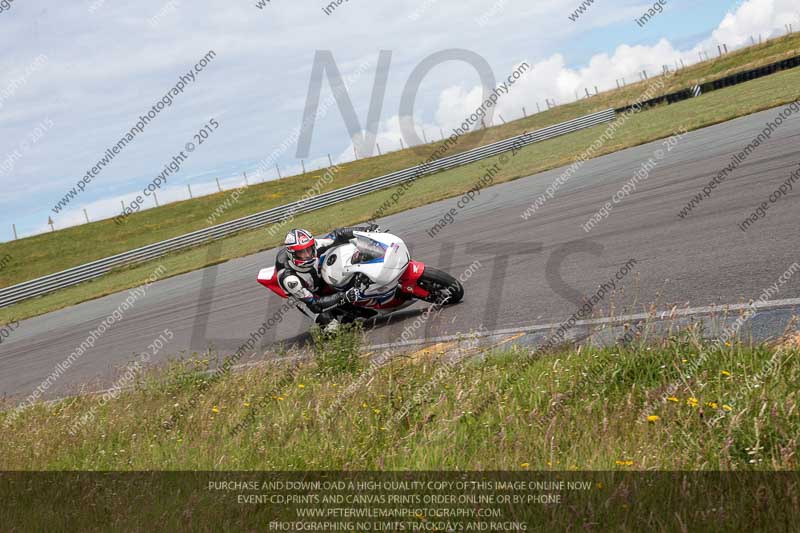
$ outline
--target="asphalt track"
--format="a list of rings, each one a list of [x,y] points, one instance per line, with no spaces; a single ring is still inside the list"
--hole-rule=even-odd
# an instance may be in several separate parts
[[[480,328],[507,331],[566,320],[578,307],[577,292],[590,296],[632,258],[638,262],[633,269],[596,308],[597,313],[638,313],[655,303],[660,308],[736,304],[759,298],[765,288],[774,285],[794,261],[799,261],[797,221],[799,194],[795,189],[777,203],[745,234],[736,225],[788,178],[800,161],[800,119],[792,116],[783,126],[684,220],[676,216],[680,209],[772,120],[778,111],[771,110],[686,134],[630,196],[616,205],[605,220],[587,234],[580,226],[621,188],[643,162],[665,146],[659,141],[588,161],[529,221],[520,215],[565,169],[558,169],[484,189],[477,199],[456,213],[455,221],[432,239],[426,233],[459,199],[446,200],[385,218],[380,223],[405,239],[415,258],[458,275],[471,269],[464,302],[422,322],[421,303],[369,332],[375,344],[396,342],[405,329],[415,339],[453,336]],[[211,344],[224,353],[234,352],[283,302],[254,281],[258,270],[274,261],[274,249],[154,283],[143,297],[46,391],[49,397],[102,388],[168,327],[175,337],[151,362],[158,363],[181,353],[202,352]],[[127,291],[27,320],[0,347],[0,395],[27,396],[129,295]],[[800,275],[794,275],[770,299],[790,300],[753,318],[761,337],[779,334],[797,306],[791,299],[800,297]],[[260,341],[265,348],[278,341],[303,342],[310,321],[294,310]],[[249,355],[240,362],[268,357],[275,351],[270,348],[265,355]]]

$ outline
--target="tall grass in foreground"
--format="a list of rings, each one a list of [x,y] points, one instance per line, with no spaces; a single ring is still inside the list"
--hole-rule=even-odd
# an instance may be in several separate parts
[[[364,371],[324,372],[312,361],[293,366],[266,365],[231,374],[199,393],[207,376],[188,367],[167,370],[175,380],[160,374],[143,378],[137,387],[100,407],[97,398],[81,397],[28,409],[4,431],[0,451],[0,470],[126,470],[171,469],[204,470],[399,469],[603,470],[654,469],[689,470],[796,469],[800,416],[797,409],[800,379],[797,347],[791,344],[750,346],[739,342],[713,351],[694,374],[686,371],[708,346],[687,331],[651,345],[564,348],[527,360],[527,350],[515,349],[476,354],[456,364],[448,363],[448,353],[414,359],[398,357],[385,366]],[[352,339],[336,345],[337,360],[346,361],[359,347]],[[69,427],[94,406],[94,420],[70,436]],[[231,437],[231,430],[255,408],[254,420]],[[164,424],[177,410],[194,403],[174,424]],[[478,415],[470,414],[487,398],[492,399]],[[666,400],[658,401],[672,383],[677,386]],[[511,387],[502,386],[518,373]],[[0,427],[7,414],[0,412]]]

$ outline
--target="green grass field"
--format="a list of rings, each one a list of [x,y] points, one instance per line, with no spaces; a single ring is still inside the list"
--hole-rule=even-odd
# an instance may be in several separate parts
[[[423,350],[371,370],[362,378],[368,361],[359,355],[359,334],[345,331],[317,346],[315,358],[292,367],[269,365],[233,372],[214,380],[201,371],[206,363],[185,361],[137,378],[136,387],[110,399],[83,396],[24,410],[4,431],[0,470],[278,470],[555,470],[795,470],[798,466],[800,371],[796,338],[778,344],[757,346],[735,343],[712,351],[696,371],[688,370],[707,346],[689,329],[652,344],[637,340],[628,346],[563,348],[531,357],[524,349],[483,352],[467,339],[461,345]],[[666,401],[657,401],[673,382],[677,386]],[[0,413],[0,427],[10,413]]]

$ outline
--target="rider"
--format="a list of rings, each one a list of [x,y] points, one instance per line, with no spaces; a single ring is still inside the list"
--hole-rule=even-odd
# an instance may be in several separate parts
[[[293,229],[287,233],[284,244],[285,248],[280,251],[276,260],[276,268],[278,281],[282,289],[291,296],[303,302],[310,311],[318,315],[316,321],[320,324],[327,324],[341,314],[335,311],[342,307],[357,302],[362,296],[359,288],[353,287],[343,292],[332,292],[333,288],[322,280],[319,271],[318,259],[323,252],[331,247],[345,243],[354,237],[353,231],[374,231],[378,226],[371,224],[365,227],[346,227],[336,229],[317,240],[309,231],[302,229]]]

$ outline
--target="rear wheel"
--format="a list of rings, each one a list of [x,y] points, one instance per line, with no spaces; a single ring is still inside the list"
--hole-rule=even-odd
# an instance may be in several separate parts
[[[464,293],[464,289],[461,283],[455,278],[449,274],[435,268],[426,266],[424,271],[418,281],[418,285],[430,293],[429,297],[424,299],[426,301],[442,305],[450,305],[458,303],[463,299]]]

